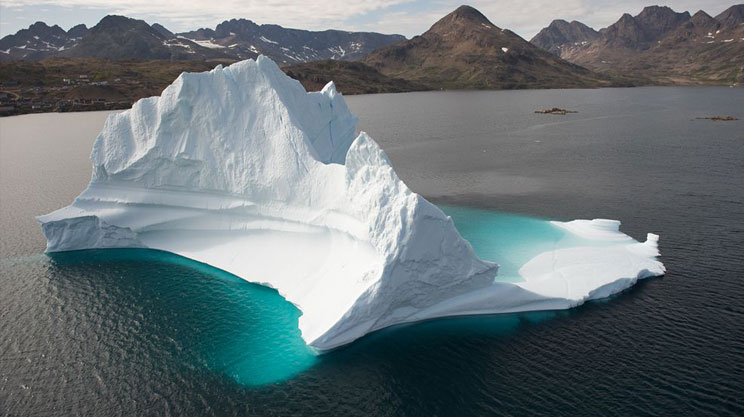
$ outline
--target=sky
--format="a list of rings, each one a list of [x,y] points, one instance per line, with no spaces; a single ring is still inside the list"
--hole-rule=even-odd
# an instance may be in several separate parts
[[[151,24],[157,22],[174,32],[190,31],[203,27],[213,28],[220,22],[233,18],[246,18],[260,24],[272,23],[287,27],[312,30],[337,29],[353,31],[370,31],[402,34],[409,37],[423,33],[436,21],[462,4],[462,0],[272,0],[0,0],[0,37],[13,33],[40,20],[50,25],[57,24],[66,30],[81,22],[91,27],[107,14],[118,14],[145,20]],[[497,26],[510,29],[528,40],[554,19],[578,20],[596,29],[608,26],[618,20],[623,13],[637,14],[652,1],[566,0],[471,0],[468,4],[478,9]],[[702,9],[714,16],[734,4],[736,0],[669,0],[663,3],[677,11],[696,11]]]

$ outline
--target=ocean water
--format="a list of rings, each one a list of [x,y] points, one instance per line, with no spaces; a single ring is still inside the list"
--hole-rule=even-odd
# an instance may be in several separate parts
[[[349,103],[367,131],[385,148],[403,181],[441,206],[482,257],[488,259],[500,252],[502,279],[517,280],[516,268],[535,251],[534,236],[550,237],[544,245],[576,243],[544,219],[611,218],[623,220],[622,230],[641,240],[647,231],[658,233],[667,276],[643,281],[625,293],[569,311],[442,319],[385,329],[321,357],[313,355],[302,342],[295,324],[300,312],[273,291],[202,264],[162,252],[139,250],[90,251],[44,256],[44,239],[33,217],[70,203],[91,177],[87,155],[106,113],[29,115],[0,120],[0,415],[408,415],[412,416],[511,415],[744,415],[744,214],[744,122],[710,122],[695,118],[726,113],[744,119],[744,90],[723,88],[641,88],[631,89],[421,93],[349,97]],[[576,109],[580,113],[566,116],[535,115],[534,109],[555,106]]]

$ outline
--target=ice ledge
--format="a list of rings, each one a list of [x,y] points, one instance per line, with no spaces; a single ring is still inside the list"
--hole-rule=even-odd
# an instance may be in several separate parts
[[[121,227],[109,224],[94,215],[82,215],[75,217],[65,217],[55,221],[44,221],[44,215],[38,218],[47,241],[47,252],[67,251],[97,248],[146,248],[139,240],[136,233],[127,227]]]

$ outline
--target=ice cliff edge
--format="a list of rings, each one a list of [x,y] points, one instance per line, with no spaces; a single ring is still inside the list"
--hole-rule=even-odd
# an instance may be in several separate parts
[[[525,264],[525,284],[494,282],[498,265],[478,259],[447,216],[422,197],[412,192],[397,176],[384,152],[366,133],[356,134],[356,120],[331,82],[320,92],[307,93],[298,82],[288,77],[269,58],[261,57],[202,73],[184,73],[159,96],[140,100],[129,110],[109,116],[91,154],[93,173],[89,186],[71,205],[39,218],[50,252],[97,248],[150,248],[172,252],[222,269],[253,282],[273,287],[303,312],[298,323],[306,343],[322,351],[348,343],[369,332],[398,323],[448,315],[487,313],[568,307],[624,289],[640,278],[663,273],[654,238],[644,243],[625,241],[615,252],[588,254],[612,265],[611,272],[581,279],[580,285],[563,286],[566,271],[589,273],[577,266],[588,252],[559,254],[569,269],[562,272],[555,268],[555,259]],[[577,226],[582,231],[593,230],[591,222]],[[615,229],[614,236],[627,237]]]

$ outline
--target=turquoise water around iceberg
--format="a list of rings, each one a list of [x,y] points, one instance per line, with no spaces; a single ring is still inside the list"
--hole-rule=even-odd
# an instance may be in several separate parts
[[[93,305],[99,305],[94,316],[108,316],[114,314],[123,329],[150,327],[146,334],[158,334],[160,339],[149,342],[172,344],[180,361],[189,366],[200,366],[245,386],[256,386],[290,379],[324,359],[305,345],[298,327],[299,310],[273,289],[250,283],[225,271],[167,252],[138,249],[96,250],[51,254],[53,269],[68,276],[85,276],[91,279],[73,284],[75,289],[88,292]],[[443,206],[443,210],[451,216],[463,236],[470,241],[478,256],[501,264],[499,280],[519,281],[518,269],[524,262],[541,252],[573,241],[562,230],[541,219],[463,207]]]
[[[247,386],[263,385],[290,379],[322,361],[327,356],[317,356],[303,341],[297,325],[301,312],[273,289],[247,282],[232,274],[180,256],[160,251],[137,249],[83,251],[51,254],[53,268],[66,275],[92,277],[84,283],[77,283],[75,289],[88,291],[92,302],[105,312],[96,312],[95,317],[115,314],[123,329],[150,327],[146,334],[158,334],[158,339],[149,342],[172,345],[178,359],[189,366],[198,366]],[[586,240],[574,236],[542,219],[464,207],[440,206],[451,217],[463,237],[470,241],[478,257],[499,263],[501,267],[496,280],[515,282],[521,281],[518,271],[521,266],[539,253],[559,247],[587,244]],[[489,324],[467,325],[466,328],[481,327],[499,333],[521,321],[524,317],[506,316]],[[371,340],[392,336],[399,339],[405,330],[397,328],[377,333]],[[437,324],[426,324],[422,329],[440,328],[448,330],[450,321]],[[456,326],[479,321],[475,318],[458,322]]]
[[[562,229],[551,224],[548,220],[480,209],[455,206],[439,206],[447,215],[451,216],[460,234],[471,243],[477,255],[482,259],[498,263],[500,266],[497,280],[511,282],[523,281],[518,272],[521,266],[540,253],[562,247],[577,246],[587,246],[596,244],[566,232]]]
[[[132,329],[147,335],[156,335],[139,346],[142,350],[131,356],[152,358],[153,352],[162,352],[165,343],[173,352],[174,357],[185,367],[201,367],[230,378],[242,385],[260,385],[288,379],[317,362],[318,358],[302,340],[297,322],[301,312],[273,289],[250,283],[224,271],[166,252],[142,249],[109,249],[56,253],[51,255],[54,274],[91,277],[83,282],[72,283],[73,290],[86,292],[94,311],[83,312],[81,319],[89,322],[101,320],[101,337],[108,340],[105,344],[118,344],[117,340],[131,337]]]

